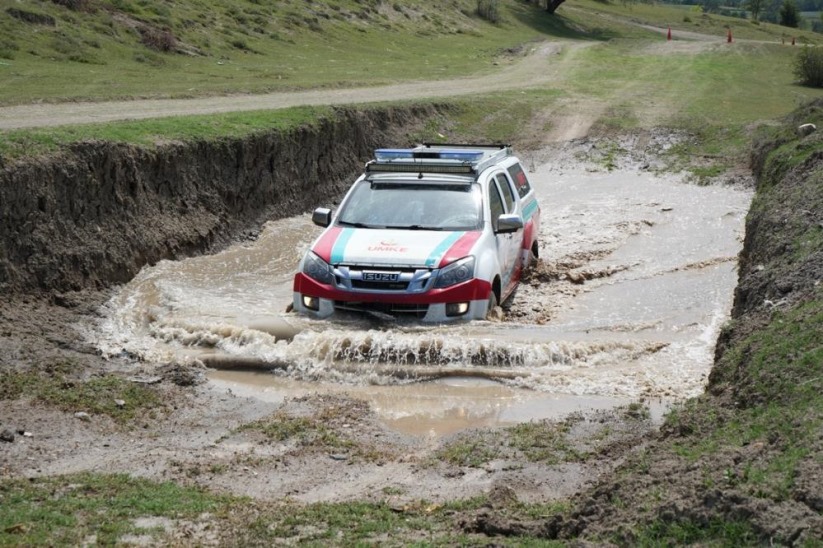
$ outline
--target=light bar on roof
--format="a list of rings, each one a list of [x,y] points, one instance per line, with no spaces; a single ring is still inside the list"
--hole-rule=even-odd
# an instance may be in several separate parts
[[[450,160],[471,163],[480,161],[484,156],[484,151],[476,150],[466,150],[450,149],[436,150],[416,148],[417,149],[375,149],[374,155],[377,162],[387,162],[399,160]]]
[[[441,150],[439,154],[440,159],[458,160],[468,162],[477,162],[483,157],[484,153],[483,151],[466,150]]]
[[[403,159],[413,159],[413,149],[377,149],[374,151],[375,159],[379,162]]]
[[[380,163],[376,162],[369,162],[366,166],[366,172],[411,173],[430,173],[453,174],[473,174],[474,170],[472,166],[467,164],[421,163],[404,162]]]

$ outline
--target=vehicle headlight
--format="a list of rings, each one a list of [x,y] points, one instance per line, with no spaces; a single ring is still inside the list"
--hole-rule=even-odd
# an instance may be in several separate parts
[[[474,257],[467,257],[452,263],[441,269],[434,286],[436,288],[443,288],[452,286],[472,279],[474,276],[475,261]]]
[[[311,278],[321,283],[328,284],[332,284],[334,280],[334,276],[332,267],[320,257],[313,252],[309,251],[304,260],[302,272]]]

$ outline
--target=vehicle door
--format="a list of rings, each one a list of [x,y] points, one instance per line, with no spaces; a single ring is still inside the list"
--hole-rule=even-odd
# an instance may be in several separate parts
[[[521,272],[521,266],[520,254],[523,237],[523,230],[521,229],[516,232],[503,234],[496,233],[498,253],[501,266],[501,301],[505,299],[514,288],[519,279]],[[489,202],[492,209],[492,221],[496,232],[497,228],[497,218],[504,213],[521,215],[519,208],[519,203],[514,194],[514,190],[510,181],[505,173],[499,172],[493,176],[489,186],[490,194]]]

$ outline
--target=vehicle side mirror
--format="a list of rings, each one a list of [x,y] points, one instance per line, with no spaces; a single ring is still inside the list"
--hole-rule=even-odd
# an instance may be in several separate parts
[[[331,224],[332,214],[332,210],[328,208],[318,208],[313,211],[312,217],[312,221],[314,224],[324,228],[329,226]]]
[[[516,232],[524,227],[524,223],[521,217],[515,214],[503,214],[498,217],[496,233],[511,233]]]

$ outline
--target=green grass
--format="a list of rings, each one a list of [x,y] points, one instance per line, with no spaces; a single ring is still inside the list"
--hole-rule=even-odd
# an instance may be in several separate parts
[[[479,497],[442,504],[419,501],[411,502],[400,508],[381,503],[362,502],[340,503],[319,503],[297,508],[291,507],[282,516],[266,515],[250,525],[246,534],[238,537],[241,544],[265,541],[274,543],[284,541],[321,546],[329,544],[345,546],[375,544],[430,546],[455,546],[486,545],[489,537],[464,532],[456,525],[490,504],[487,498]],[[564,504],[528,504],[514,503],[504,508],[494,508],[497,516],[513,515],[536,519],[547,518],[565,510]],[[563,544],[527,536],[495,537],[495,544],[506,546],[559,546]]]
[[[129,381],[115,375],[103,375],[81,380],[75,378],[68,374],[72,368],[70,364],[60,363],[39,370],[25,371],[11,370],[0,373],[0,400],[12,400],[20,398],[31,398],[67,412],[84,412],[94,415],[106,415],[123,425],[165,410],[160,396],[152,389]],[[122,400],[123,406],[117,405],[116,400]]]
[[[795,85],[791,67],[794,53],[790,49],[767,45],[705,51],[696,53],[668,54],[661,48],[639,48],[633,41],[619,41],[618,43],[587,48],[580,53],[570,76],[569,95],[581,95],[608,100],[620,98],[626,108],[632,108],[635,118],[641,121],[647,119],[643,112],[653,110],[660,125],[699,126],[707,120],[715,127],[734,126],[760,119],[767,119],[787,114],[800,103],[822,95],[820,91]],[[636,101],[636,97],[643,97],[644,101]]]
[[[143,528],[134,523],[137,518],[163,517],[176,520],[193,520],[205,512],[225,512],[232,498],[208,493],[200,489],[183,487],[170,483],[156,483],[123,475],[106,476],[90,474],[30,480],[0,481],[0,545],[80,545],[92,538],[96,538],[96,544],[115,545],[125,535],[145,535],[157,542],[164,538],[163,531],[153,527]]]
[[[292,416],[284,412],[279,411],[268,417],[242,426],[238,431],[259,432],[271,441],[278,443],[289,443],[300,449],[340,454],[351,460],[380,461],[393,457],[390,453],[379,449],[371,442],[357,441],[355,437],[339,433],[329,424],[341,415],[342,408],[332,405],[322,410],[315,416]]]
[[[504,2],[504,22],[494,26],[473,16],[473,2],[458,2],[439,24],[422,1],[388,13],[376,13],[355,2],[317,3],[312,9],[326,14],[307,16],[304,4],[286,2],[271,6],[219,3],[210,17],[224,31],[252,33],[243,38],[254,55],[215,38],[205,58],[153,52],[165,65],[131,68],[104,66],[105,83],[83,71],[96,70],[93,65],[54,61],[27,53],[42,36],[19,35],[21,22],[12,18],[0,19],[10,30],[3,43],[17,43],[14,64],[48,63],[14,77],[0,79],[0,103],[60,99],[56,94],[84,99],[143,96],[193,96],[206,94],[384,83],[416,77],[443,78],[494,70],[492,63],[502,49],[542,38],[584,41],[595,45],[558,56],[551,63],[567,61],[557,79],[548,86],[453,100],[449,120],[435,121],[420,132],[424,140],[469,138],[530,144],[539,142],[539,132],[552,130],[550,120],[581,108],[597,119],[593,130],[609,134],[661,126],[682,130],[696,138],[678,144],[670,153],[674,169],[691,169],[699,179],[710,178],[744,161],[750,139],[748,127],[758,120],[784,115],[802,101],[823,95],[821,91],[795,85],[791,67],[797,49],[765,44],[717,44],[707,50],[668,53],[669,45],[657,35],[630,23],[635,20],[660,25],[682,11],[666,6],[605,4],[586,0],[561,7],[556,18],[519,2]],[[292,109],[31,130],[0,132],[0,155],[6,160],[52,152],[72,142],[95,139],[152,146],[156,143],[242,136],[252,132],[286,129],[330,115],[330,108]],[[44,0],[36,8],[60,20],[74,20],[71,32],[86,33],[85,41],[111,39],[130,51],[142,46],[131,42],[103,10],[90,13],[71,12]],[[199,36],[204,25],[194,0],[186,0],[168,14],[153,14],[153,4],[121,0],[115,4],[120,11],[148,22],[171,18],[170,27],[183,36]],[[260,75],[272,64],[296,74],[282,80]],[[248,30],[248,19],[267,17],[264,35]],[[118,49],[104,47],[109,64],[125,62]],[[756,38],[776,37],[775,28],[758,24]],[[700,17],[703,28],[710,22],[725,24],[723,17]],[[221,80],[213,71],[224,72],[233,71],[231,80]],[[22,68],[16,65],[0,65],[7,75]],[[361,14],[346,25],[340,15],[352,13]],[[312,29],[311,17],[317,17],[322,33]],[[196,65],[206,62],[216,64],[207,70]],[[271,17],[255,13],[271,9]],[[65,24],[54,27],[70,33]],[[206,79],[198,85],[187,80]]]
[[[321,421],[311,417],[293,417],[279,412],[266,419],[245,425],[240,430],[257,430],[261,432],[268,438],[277,442],[292,441],[304,446],[314,446],[325,449],[349,449],[354,447],[354,443],[341,437]]]
[[[104,141],[137,145],[150,148],[159,143],[239,138],[258,132],[286,131],[302,125],[311,125],[326,117],[332,116],[333,112],[330,107],[298,107],[274,111],[257,111],[211,115],[161,118],[143,120],[37,129],[2,131],[0,142],[0,156],[9,159],[53,153],[72,143],[86,141]]]
[[[525,126],[545,109],[554,105],[566,94],[562,89],[546,88],[488,94],[467,99],[456,99],[449,101],[454,107],[448,114],[447,125],[437,128],[437,132],[444,132],[466,139],[475,139],[477,135],[482,135],[484,140],[490,142],[511,142],[517,139]],[[548,131],[549,127],[543,128]]]
[[[619,20],[652,25],[664,29],[671,26],[674,40],[688,39],[687,35],[678,35],[678,30],[714,36],[724,40],[727,36],[727,31],[731,28],[734,40],[744,39],[781,43],[782,38],[786,38],[788,44],[794,35],[799,43],[821,43],[823,36],[812,32],[789,28],[770,23],[755,23],[750,20],[713,14],[703,14],[696,10],[696,6],[685,6],[649,3],[600,2],[596,0],[578,0],[574,5],[568,4],[561,7],[557,12],[565,14],[576,9],[589,14],[593,12],[610,16]]]
[[[0,481],[0,545],[80,545],[90,542],[105,545],[145,542],[155,545],[174,544],[267,545],[285,543],[346,546],[379,543],[397,545],[470,545],[487,542],[486,537],[461,531],[459,522],[490,504],[485,496],[440,504],[423,501],[411,501],[402,507],[392,507],[382,502],[321,503],[302,505],[289,502],[269,503],[211,493],[203,489],[116,475],[79,474],[49,478]],[[565,504],[526,504],[514,502],[494,511],[499,515],[514,515],[544,520],[567,509]],[[495,539],[504,546],[532,545],[553,546],[559,545],[528,536]]]
[[[569,433],[574,421],[559,423],[544,420],[518,424],[513,426],[491,431],[469,432],[458,436],[446,443],[434,453],[433,459],[445,462],[457,466],[480,468],[493,460],[514,459],[524,458],[529,461],[542,463],[548,465],[556,465],[561,463],[583,461],[589,456],[587,452],[576,449],[569,440]]]
[[[26,10],[51,15],[57,22],[56,26],[26,24],[4,13],[8,6],[18,5],[11,0],[0,0],[0,52],[5,58],[0,66],[0,105],[42,100],[54,101],[140,97],[179,97],[377,84],[414,79],[438,79],[488,72],[502,51],[539,38],[543,32],[553,28],[569,36],[581,34],[553,21],[543,12],[520,2],[503,2],[503,23],[491,24],[473,14],[477,4],[471,0],[457,0],[446,7],[416,0],[373,8],[373,4],[346,0],[311,3],[294,1],[250,3],[228,0],[178,0],[172,9],[143,0],[101,0],[93,11],[71,11],[46,0],[34,0]],[[177,49],[188,53],[155,51],[141,43],[144,28],[167,31],[177,38]]]
[[[716,176],[730,167],[746,163],[751,141],[749,126],[757,121],[786,115],[800,103],[822,96],[823,91],[795,85],[792,67],[795,51],[775,45],[751,45],[712,49],[695,53],[666,53],[663,45],[639,49],[635,41],[619,40],[614,43],[587,48],[579,54],[568,80],[567,97],[591,97],[596,103],[613,106],[604,112],[594,129],[608,133],[662,126],[681,131],[694,137],[679,143],[668,152],[673,168],[691,170],[698,179]]]
[[[726,520],[718,518],[712,518],[707,523],[701,520],[682,518],[669,521],[657,520],[639,530],[632,545],[643,547],[673,546],[680,545],[705,545],[723,547],[753,546],[760,544],[758,537],[753,531],[751,525],[744,520]]]
[[[568,435],[571,423],[562,423],[558,424],[546,421],[530,421],[532,422],[518,424],[508,429],[510,437],[510,445],[523,453],[527,459],[533,462],[540,462],[550,465],[573,461],[582,460],[584,456],[570,445]]]
[[[483,436],[474,434],[461,436],[446,444],[437,451],[433,458],[453,465],[465,467],[480,467],[502,456],[500,436],[488,434]]]
[[[823,425],[823,350],[819,336],[823,329],[823,302],[814,300],[796,309],[778,313],[767,328],[749,335],[724,356],[716,368],[718,373],[716,382],[732,382],[739,404],[735,414],[715,412],[706,397],[690,401],[686,408],[667,417],[667,425],[687,435],[673,444],[675,453],[694,462],[728,450],[760,444],[769,450],[733,479],[735,485],[744,486],[756,496],[784,500],[789,497],[798,465],[819,442],[819,433]]]

